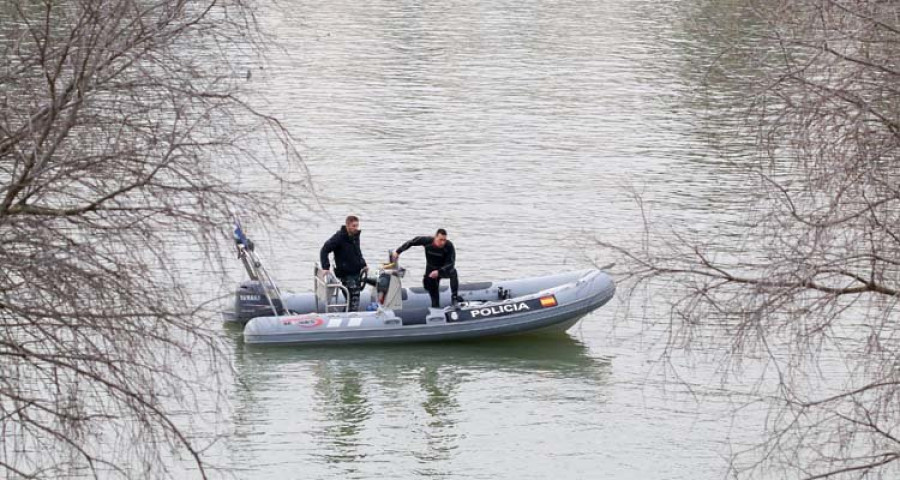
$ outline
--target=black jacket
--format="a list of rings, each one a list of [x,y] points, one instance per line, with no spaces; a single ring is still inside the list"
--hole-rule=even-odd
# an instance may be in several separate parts
[[[367,264],[363,257],[360,246],[360,234],[351,237],[347,231],[346,226],[342,226],[340,230],[333,235],[323,246],[320,252],[320,262],[323,269],[330,269],[329,254],[334,252],[335,264],[334,272],[337,277],[342,277],[348,275],[357,275]]]
[[[426,254],[426,270],[429,272],[433,270],[439,270],[443,273],[448,274],[455,268],[455,249],[452,243],[448,240],[443,248],[438,248],[433,245],[434,236],[418,236],[408,241],[396,250],[398,254],[403,252],[413,246],[423,246]]]

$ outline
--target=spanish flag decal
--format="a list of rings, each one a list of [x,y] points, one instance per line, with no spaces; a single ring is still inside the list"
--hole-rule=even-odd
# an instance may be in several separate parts
[[[542,308],[553,307],[557,306],[557,301],[555,297],[556,296],[550,295],[552,296],[548,296],[542,297],[540,299],[540,303]]]

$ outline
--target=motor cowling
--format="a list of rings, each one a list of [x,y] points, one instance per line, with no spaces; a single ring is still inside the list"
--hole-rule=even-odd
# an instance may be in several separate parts
[[[285,313],[281,299],[272,299],[271,305],[265,293],[265,289],[260,281],[249,280],[240,284],[235,293],[235,306],[234,310],[236,317],[239,322],[245,323],[254,318],[274,315],[272,308],[273,304],[279,316]]]

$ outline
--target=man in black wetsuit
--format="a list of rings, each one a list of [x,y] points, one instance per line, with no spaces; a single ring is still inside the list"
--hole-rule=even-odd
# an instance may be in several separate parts
[[[323,246],[320,252],[320,261],[322,268],[327,273],[330,269],[329,254],[333,252],[335,261],[334,273],[348,290],[350,297],[349,302],[349,311],[358,311],[360,293],[363,287],[362,271],[368,267],[360,249],[360,233],[358,217],[351,215],[346,218],[345,223]]]
[[[396,260],[400,254],[413,246],[423,246],[426,254],[426,270],[423,279],[423,286],[430,295],[432,308],[439,308],[439,283],[441,278],[450,278],[450,283],[453,303],[460,301],[458,294],[459,283],[455,263],[455,249],[452,243],[447,238],[447,232],[442,228],[437,230],[435,236],[418,236],[408,241],[398,248],[394,254],[392,260]]]

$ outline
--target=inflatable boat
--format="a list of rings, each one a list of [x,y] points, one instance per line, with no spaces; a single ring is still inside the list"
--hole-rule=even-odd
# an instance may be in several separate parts
[[[611,277],[599,269],[589,269],[558,274],[494,282],[461,283],[459,288],[460,302],[452,303],[449,288],[441,285],[440,308],[432,308],[429,294],[421,287],[406,288],[401,285],[406,272],[398,263],[382,264],[367,281],[368,286],[361,291],[358,311],[349,311],[348,290],[330,273],[316,267],[314,274],[315,292],[294,294],[282,293],[264,267],[251,243],[236,224],[235,243],[238,254],[250,278],[239,286],[235,294],[234,310],[225,314],[226,321],[243,323],[243,342],[250,344],[288,345],[343,344],[442,341],[531,333],[564,332],[586,315],[607,303],[615,294],[615,284]]]

